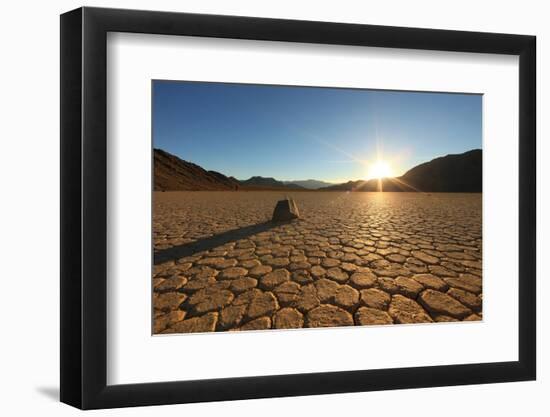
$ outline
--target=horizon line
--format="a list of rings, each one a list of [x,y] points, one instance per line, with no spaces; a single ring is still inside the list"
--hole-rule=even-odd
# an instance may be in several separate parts
[[[459,153],[451,153],[444,155],[435,157],[429,160],[427,160],[411,167],[399,175],[376,178],[365,178],[349,179],[341,181],[330,180],[308,177],[307,179],[293,180],[284,179],[271,175],[252,175],[246,179],[240,179],[233,175],[229,175],[214,169],[208,169],[198,163],[182,158],[179,154],[170,152],[164,149],[153,146],[153,152],[157,150],[167,153],[176,157],[185,162],[187,162],[198,166],[206,171],[210,171],[218,173],[230,178],[232,178],[240,182],[244,182],[253,178],[257,178],[272,179],[281,182],[287,182],[291,183],[295,182],[314,181],[325,182],[334,185],[344,184],[349,182],[366,181],[381,179],[385,179],[400,178],[412,169],[419,166],[433,161],[437,159],[456,155],[460,155],[475,151],[482,151],[482,148],[475,148]]]

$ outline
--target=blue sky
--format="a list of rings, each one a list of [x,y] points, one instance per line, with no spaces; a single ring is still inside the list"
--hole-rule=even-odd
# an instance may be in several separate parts
[[[391,167],[392,175],[398,176],[415,166],[439,156],[480,148],[482,144],[482,95],[404,92],[356,89],[322,88],[169,81],[153,81],[153,145],[208,169],[241,179],[257,175],[284,180],[315,179],[336,182],[369,178],[369,170],[377,160],[382,160]]]

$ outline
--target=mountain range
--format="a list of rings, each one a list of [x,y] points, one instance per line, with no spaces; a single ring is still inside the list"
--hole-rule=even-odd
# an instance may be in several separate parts
[[[446,155],[421,164],[411,169],[400,177],[368,180],[350,181],[340,184],[333,184],[316,180],[280,181],[270,177],[254,176],[246,180],[239,180],[233,177],[228,177],[216,171],[208,171],[197,165],[184,160],[161,149],[154,149],[154,191],[209,190],[277,190],[300,191],[316,190],[325,191],[406,191],[441,192],[482,192],[482,150],[476,149],[460,154]]]
[[[154,149],[154,191],[181,191],[185,190],[189,191],[238,190],[305,190],[305,188],[295,184],[286,184],[273,178],[257,176],[253,176],[247,180],[239,181],[233,177],[229,177],[215,171],[206,170],[200,166],[184,160],[161,149]]]
[[[479,148],[460,154],[454,154],[440,157],[414,167],[401,176],[393,178],[373,179],[366,181],[352,181],[323,188],[323,190],[336,191],[377,191],[381,190],[394,192],[403,191],[444,192],[482,192],[482,152]]]
[[[294,183],[279,181],[271,177],[254,176],[246,180],[239,181],[243,187],[256,187],[277,188],[300,189],[306,188]]]
[[[333,183],[311,179],[307,179],[309,180],[302,180],[284,181],[282,182],[286,185],[296,185],[306,189],[315,190],[320,188],[327,187],[334,185]]]
[[[197,165],[183,160],[178,157],[160,149],[154,149],[154,191],[194,190],[233,190],[239,187],[239,181],[232,177],[228,177],[215,171],[208,171]]]

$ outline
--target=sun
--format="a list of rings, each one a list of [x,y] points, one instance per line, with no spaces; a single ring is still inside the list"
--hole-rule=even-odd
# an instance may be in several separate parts
[[[393,176],[391,166],[386,161],[382,160],[378,160],[370,166],[368,171],[368,175],[369,179],[380,179],[389,177]]]

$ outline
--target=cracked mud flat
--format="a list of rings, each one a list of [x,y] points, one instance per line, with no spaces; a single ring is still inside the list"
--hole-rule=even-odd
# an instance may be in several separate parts
[[[482,194],[405,193],[287,192],[253,192],[155,192],[153,207],[153,235],[155,256],[153,272],[153,333],[177,333],[277,329],[482,320]],[[289,223],[272,224],[270,220],[276,202],[288,195],[296,200],[302,218]]]

